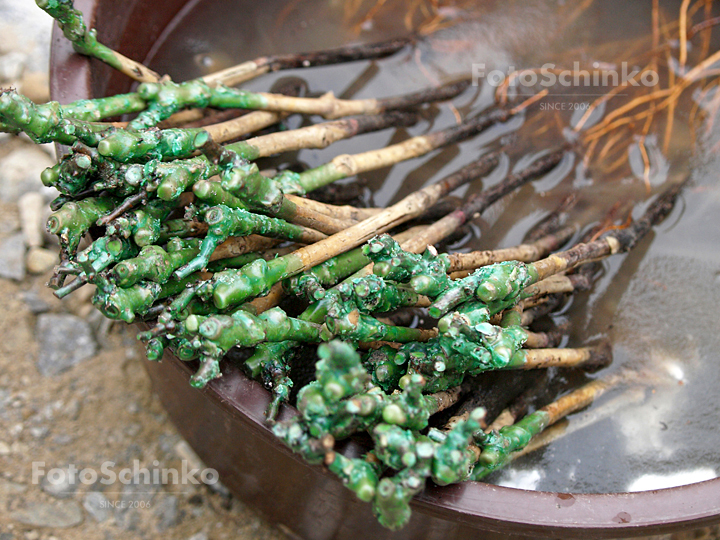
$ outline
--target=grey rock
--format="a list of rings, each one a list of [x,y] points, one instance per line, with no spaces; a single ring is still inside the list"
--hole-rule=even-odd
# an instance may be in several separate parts
[[[31,247],[28,251],[26,258],[26,270],[32,274],[44,274],[49,273],[58,262],[58,255],[55,251],[39,247]]]
[[[206,533],[201,531],[195,534],[188,538],[188,540],[208,540],[208,537]]]
[[[22,76],[28,56],[18,51],[13,51],[0,56],[0,80],[7,82],[14,82]]]
[[[11,533],[0,533],[0,540],[15,540],[15,536]]]
[[[49,432],[49,428],[46,426],[36,426],[30,428],[29,431],[32,437],[36,439],[43,439],[47,436]]]
[[[80,401],[76,399],[72,399],[65,408],[64,412],[69,418],[73,420],[77,420],[80,414],[82,405]]]
[[[43,314],[38,317],[36,334],[39,339],[39,356],[37,362],[38,371],[44,376],[52,376],[63,372],[93,355],[96,350],[96,343],[93,337],[91,329],[87,322],[77,316],[66,314]]]
[[[78,486],[79,480],[73,473],[72,475],[68,467],[61,470],[65,473],[61,475],[52,475],[48,474],[41,480],[41,489],[52,496],[60,499],[71,498],[74,496]]]
[[[44,300],[40,296],[37,292],[33,291],[26,291],[21,294],[22,300],[28,307],[33,314],[37,314],[44,313],[50,310],[50,305]]]
[[[44,187],[40,179],[40,175],[44,169],[53,165],[53,160],[43,151],[30,145],[18,147],[3,159],[3,165],[0,169],[0,200],[7,202],[17,202],[22,195],[29,192],[42,191]]]
[[[31,192],[23,194],[19,199],[18,206],[21,226],[25,242],[27,246],[40,247],[43,243],[43,230],[44,228],[43,217],[46,204],[43,195],[38,192]]]
[[[178,507],[178,500],[176,496],[169,495],[165,497],[157,503],[154,509],[154,513],[158,520],[157,523],[157,530],[161,532],[175,526],[180,522],[181,516]]]
[[[102,493],[94,491],[86,494],[83,502],[83,506],[90,516],[96,521],[100,523],[105,521],[111,517],[112,515],[110,504],[107,498]]]
[[[28,489],[26,485],[18,483],[5,479],[0,478],[0,495],[16,495],[24,493]]]
[[[74,501],[59,501],[52,503],[35,502],[29,503],[25,508],[15,511],[10,514],[11,519],[27,525],[38,527],[67,528],[73,527],[79,524],[83,521],[83,514],[80,505]]]
[[[52,437],[52,443],[57,445],[64,446],[71,443],[74,439],[72,435],[66,434],[59,434]]]
[[[134,531],[138,529],[141,521],[141,517],[139,511],[133,508],[117,508],[115,511],[115,525],[121,529],[128,531]]]
[[[23,280],[25,276],[25,265],[24,261],[25,251],[25,247],[22,234],[16,234],[4,240],[0,245],[0,277],[12,279],[19,281]]]

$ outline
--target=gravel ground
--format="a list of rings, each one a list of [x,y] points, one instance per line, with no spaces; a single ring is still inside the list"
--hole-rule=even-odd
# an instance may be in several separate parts
[[[108,485],[111,471],[119,476],[123,469],[141,468],[182,470],[183,459],[192,468],[204,468],[169,420],[151,389],[141,363],[145,361],[131,328],[121,324],[110,325],[89,305],[89,290],[80,290],[61,303],[45,285],[57,257],[57,243],[44,232],[48,203],[56,194],[40,184],[39,173],[56,159],[52,145],[38,147],[25,138],[0,134],[0,387],[0,540],[69,539],[226,539],[280,539],[286,537],[228,494],[223,485],[143,485],[142,472],[134,486],[118,480]],[[48,100],[47,69],[51,20],[29,0],[0,0],[0,87],[14,87],[38,101]],[[79,471],[73,479],[72,466]]]
[[[53,146],[36,147],[26,139],[0,134],[0,306],[0,462],[0,540],[101,539],[280,539],[286,537],[229,494],[221,484],[211,486],[110,483],[110,473],[136,468],[181,470],[183,460],[191,467],[204,467],[167,418],[157,398],[152,394],[132,328],[104,320],[89,304],[89,288],[80,290],[61,303],[44,284],[57,258],[57,243],[44,232],[48,203],[55,194],[41,185],[38,174],[55,159]],[[0,87],[13,86],[37,101],[48,100],[47,73],[50,21],[31,1],[0,0]],[[658,540],[718,539],[717,527],[693,532],[652,538]],[[73,478],[73,468],[88,473]]]

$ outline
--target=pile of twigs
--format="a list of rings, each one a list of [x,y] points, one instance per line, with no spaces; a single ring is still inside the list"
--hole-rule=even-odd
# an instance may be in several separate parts
[[[199,361],[191,385],[201,387],[221,375],[221,361],[233,348],[253,348],[244,365],[251,376],[262,380],[274,395],[267,417],[279,439],[313,463],[323,463],[363,500],[371,502],[381,524],[398,529],[410,518],[409,500],[431,479],[439,485],[480,478],[504,465],[545,428],[619,383],[641,383],[637,372],[626,370],[596,380],[526,415],[528,395],[538,391],[538,377],[518,376],[488,399],[480,399],[475,377],[487,371],[579,368],[594,372],[611,362],[607,344],[578,348],[557,348],[564,331],[533,332],[532,322],[556,308],[565,296],[592,286],[594,265],[579,266],[629,249],[671,210],[682,183],[673,184],[634,222],[621,230],[594,229],[565,251],[557,251],[574,238],[578,226],[561,226],[564,206],[533,230],[526,244],[494,251],[440,254],[433,248],[505,195],[554,169],[566,153],[579,151],[581,144],[551,148],[534,163],[449,209],[443,197],[494,170],[506,148],[496,143],[475,162],[384,209],[324,204],[305,196],[337,180],[410,159],[473,136],[516,115],[530,114],[541,94],[522,102],[500,99],[498,105],[454,126],[374,151],[338,156],[325,165],[299,173],[287,170],[270,177],[260,173],[256,159],[304,148],[318,148],[366,132],[413,124],[425,103],[451,99],[466,90],[467,80],[403,96],[361,100],[297,97],[295,87],[274,94],[243,91],[231,86],[270,71],[376,58],[395,53],[409,43],[404,40],[305,54],[261,58],[197,80],[177,84],[99,44],[69,0],[37,2],[56,19],[79,52],[98,57],[141,83],[136,92],[64,105],[38,105],[9,89],[0,94],[0,130],[72,147],[43,177],[43,182],[60,190],[47,229],[60,237],[61,257],[50,284],[61,298],[90,283],[95,289],[92,303],[110,319],[152,321],[150,330],[141,334],[150,360],[160,360],[167,348],[183,361]],[[303,344],[319,345],[315,380],[299,389],[296,402],[299,416],[275,424],[278,408],[289,399],[293,385],[289,369]],[[295,113],[320,116],[330,121],[295,130],[246,137]],[[375,445],[363,458],[348,458],[333,450],[336,440],[367,431]],[[247,109],[253,112],[204,127],[181,127],[205,109]],[[588,132],[590,148],[634,107],[615,110]],[[422,308],[438,323],[428,329],[411,326],[406,315]],[[693,68],[677,85],[691,85],[710,61]],[[128,123],[106,122],[110,117],[136,115]],[[443,217],[422,223],[417,219],[440,212]],[[79,250],[88,234],[92,243]]]

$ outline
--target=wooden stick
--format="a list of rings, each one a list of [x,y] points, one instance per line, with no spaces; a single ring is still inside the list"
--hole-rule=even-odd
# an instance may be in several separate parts
[[[530,244],[522,244],[514,247],[492,250],[479,251],[468,253],[457,253],[449,254],[450,264],[449,272],[471,271],[480,267],[499,262],[514,260],[526,262],[534,262],[544,255],[561,247],[575,232],[575,227],[566,227],[553,234],[548,235]]]
[[[204,81],[210,85],[222,84],[228,86],[234,86],[269,72],[281,70],[331,65],[362,60],[379,59],[393,54],[412,42],[410,38],[395,38],[390,40],[377,43],[356,45],[321,51],[260,57],[202,77]]]

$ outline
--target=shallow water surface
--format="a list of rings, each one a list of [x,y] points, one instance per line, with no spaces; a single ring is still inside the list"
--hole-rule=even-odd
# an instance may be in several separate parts
[[[650,130],[646,143],[653,165],[648,179],[654,195],[666,182],[690,172],[692,179],[670,217],[640,242],[632,253],[603,262],[603,271],[591,292],[578,294],[555,322],[569,321],[572,329],[566,345],[579,346],[607,338],[613,343],[613,370],[626,365],[646,368],[660,379],[642,392],[614,391],[558,427],[568,433],[546,447],[521,458],[488,480],[505,485],[552,491],[599,492],[654,489],[712,478],[718,474],[720,431],[715,427],[720,414],[719,321],[720,311],[720,191],[717,180],[720,164],[713,149],[720,141],[720,128],[701,129],[693,152],[687,121],[693,102],[692,95],[675,110],[675,130],[668,153],[661,151],[662,131]],[[390,58],[378,61],[271,74],[245,84],[249,90],[268,90],[276,80],[291,76],[305,79],[310,93],[330,91],[343,98],[379,97],[404,93],[472,73],[473,64],[483,64],[485,71],[536,67],[546,63],[572,67],[572,62],[617,68],[624,55],[651,42],[651,2],[598,1],[574,18],[573,2],[536,1],[482,2],[444,7],[453,22]],[[344,18],[343,2],[258,2],[240,11],[219,0],[194,1],[155,47],[149,59],[153,68],[178,80],[199,76],[257,56],[338,46],[355,41],[370,42],[408,33],[403,25],[404,3],[391,3],[383,16],[354,29]],[[569,217],[584,229],[603,218],[617,201],[621,204],[617,221],[622,221],[634,203],[637,218],[649,199],[637,144],[625,150],[630,164],[608,172],[568,156],[558,169],[488,209],[450,248],[464,250],[513,246],[521,242],[526,232],[572,191],[580,198]],[[568,88],[552,87],[544,106],[525,119],[518,118],[473,139],[397,166],[363,175],[366,204],[386,205],[474,160],[502,135],[515,131],[521,134],[503,171],[527,164],[530,158],[564,141],[567,128],[607,87],[585,86]],[[303,150],[276,162],[314,167],[341,153],[357,153],[454,124],[456,115],[469,116],[490,105],[494,88],[481,83],[454,100],[455,110],[445,104],[431,107],[425,118],[412,128],[366,135],[319,150]],[[500,181],[502,174],[497,173],[458,192],[460,196]],[[660,6],[671,21],[677,15],[680,1],[663,1]],[[289,127],[300,126],[300,118],[290,118]]]

